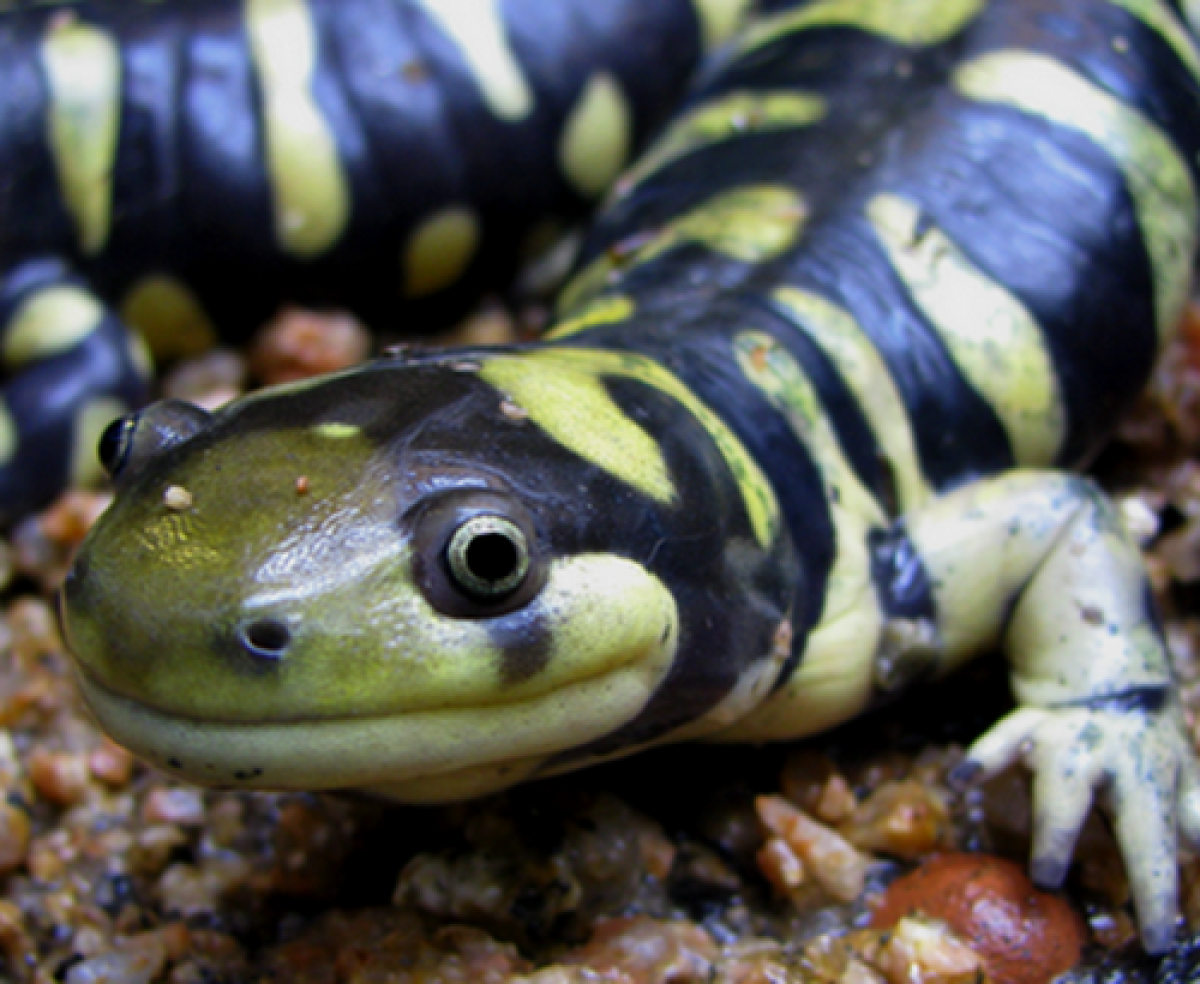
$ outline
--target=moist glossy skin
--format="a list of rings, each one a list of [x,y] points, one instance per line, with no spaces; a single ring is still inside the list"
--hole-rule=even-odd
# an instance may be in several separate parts
[[[743,606],[745,563],[784,570],[783,555],[737,556],[738,569],[722,571],[723,544],[746,523],[724,480],[706,475],[718,454],[686,420],[669,464],[694,480],[690,490],[669,489],[660,504],[638,491],[647,462],[627,461],[616,476],[551,441],[481,378],[480,362],[377,367],[244,402],[207,420],[200,412],[166,404],[146,411],[118,449],[120,500],[100,522],[65,588],[65,622],[90,704],[119,739],[168,769],[212,781],[272,788],[375,786],[434,776],[420,798],[439,798],[439,775],[466,772],[450,792],[458,797],[503,782],[550,757],[611,734],[638,718],[667,675],[706,646],[680,602],[711,595],[708,607]],[[581,493],[587,501],[643,501],[642,516],[615,527],[572,506]],[[776,572],[781,598],[770,626],[737,619],[752,640],[772,631],[787,600],[787,581]],[[643,563],[654,548],[651,528],[688,546],[665,551],[657,572]],[[754,652],[745,660],[761,687],[772,683],[780,665]],[[587,398],[558,376],[556,402]],[[631,433],[612,435],[615,447],[643,432],[613,403]],[[674,727],[666,720],[642,725],[659,733]],[[462,584],[477,567],[483,582]]]
[[[1139,552],[1109,500],[1090,482],[1061,470],[1084,459],[1143,382],[1185,303],[1196,245],[1200,146],[1200,57],[1172,7],[1149,0],[904,0],[815,0],[753,23],[701,81],[690,104],[608,201],[544,344],[495,353],[461,352],[380,363],[321,382],[250,396],[211,418],[176,404],[152,408],[105,442],[118,499],[87,541],[65,593],[64,620],[88,699],[110,732],[156,762],[203,781],[273,787],[363,786],[415,801],[461,797],[682,737],[753,741],[793,738],[833,725],[989,649],[1007,654],[1019,707],[974,743],[955,778],[969,782],[1023,761],[1034,772],[1033,876],[1058,886],[1093,799],[1113,817],[1147,950],[1169,948],[1177,915],[1177,841],[1200,847],[1200,773]]]

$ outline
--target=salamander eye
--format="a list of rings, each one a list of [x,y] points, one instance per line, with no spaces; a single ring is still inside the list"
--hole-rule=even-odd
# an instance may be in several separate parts
[[[519,588],[529,570],[529,553],[524,534],[516,524],[500,516],[478,515],[467,520],[454,533],[447,547],[447,563],[452,580],[465,593],[480,601],[496,601]]]
[[[137,415],[128,415],[115,420],[106,427],[99,440],[97,451],[98,458],[107,475],[111,478],[116,478],[123,468],[131,450],[133,434],[137,423]]]
[[[519,501],[490,491],[464,490],[444,493],[423,504],[415,515],[411,533],[415,554],[415,573],[418,586],[431,606],[441,614],[457,618],[491,618],[511,612],[530,602],[545,582],[545,565],[540,558],[539,544],[532,519]]]
[[[119,488],[157,454],[189,439],[202,430],[210,421],[210,414],[198,407],[180,400],[166,400],[152,405],[137,413],[120,418],[109,425],[101,435],[97,452],[102,466]]]

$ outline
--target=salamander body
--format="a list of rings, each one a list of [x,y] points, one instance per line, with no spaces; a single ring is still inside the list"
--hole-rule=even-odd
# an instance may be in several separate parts
[[[780,740],[827,728],[993,647],[1008,653],[1019,707],[972,746],[959,778],[987,776],[1022,758],[1035,772],[1034,876],[1057,885],[1094,794],[1115,819],[1148,950],[1165,950],[1174,934],[1176,837],[1200,842],[1200,777],[1138,550],[1095,485],[1064,470],[1086,458],[1143,381],[1186,300],[1195,245],[1200,60],[1173,7],[1149,1],[815,0],[756,20],[707,66],[691,100],[611,194],[544,343],[503,349],[400,353],[328,378],[253,394],[212,414],[175,401],[158,404],[110,429],[102,447],[118,496],[85,545],[64,590],[64,622],[88,702],[115,737],[165,769],[203,781],[257,788],[363,788],[418,802],[468,797],[672,740]]]
[[[111,419],[146,401],[148,360],[135,326],[160,358],[197,350],[218,334],[235,341],[266,319],[282,300],[349,308],[378,330],[412,330],[442,323],[511,275],[520,255],[572,220],[601,193],[679,94],[702,52],[728,31],[745,3],[731,0],[543,4],[521,0],[202,0],[185,3],[23,2],[0,4],[0,351],[6,376],[0,413],[0,523],[12,520],[93,471],[95,438]]]

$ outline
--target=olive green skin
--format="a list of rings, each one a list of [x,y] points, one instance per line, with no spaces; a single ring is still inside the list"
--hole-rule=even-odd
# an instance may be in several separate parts
[[[64,624],[90,705],[120,740],[165,768],[210,781],[266,788],[368,787],[492,766],[494,785],[521,759],[542,762],[603,738],[605,755],[676,732],[720,703],[735,680],[753,671],[769,687],[781,669],[772,640],[791,609],[798,567],[785,539],[758,547],[733,483],[704,431],[646,387],[637,411],[647,431],[672,431],[665,454],[678,488],[676,499],[658,504],[562,446],[521,416],[479,372],[496,353],[467,353],[449,361],[387,362],[240,402],[211,416],[177,403],[146,410],[119,472],[117,501],[96,525],[64,589]],[[465,593],[448,570],[447,547],[457,527],[473,516],[497,517],[518,527],[529,570],[494,600]],[[691,698],[654,701],[668,676],[686,684]],[[580,501],[629,505],[612,519],[573,506]]]

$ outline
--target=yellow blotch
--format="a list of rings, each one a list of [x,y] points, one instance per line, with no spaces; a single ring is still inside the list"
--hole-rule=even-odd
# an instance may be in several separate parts
[[[1060,63],[1044,55],[1019,51],[1005,51],[986,54],[958,68],[953,84],[968,98],[1014,107],[1086,135],[1108,153],[1122,173],[1131,196],[1153,268],[1155,283],[1156,318],[1160,339],[1166,339],[1174,329],[1188,295],[1192,260],[1196,245],[1197,194],[1185,160],[1166,135],[1151,120]]]
[[[453,206],[439,210],[424,220],[412,234],[402,256],[404,294],[409,297],[420,297],[450,287],[460,279],[472,260],[478,248],[481,234],[477,218],[472,211],[464,207]]]
[[[821,121],[829,111],[826,100],[818,95],[795,91],[763,92],[739,90],[727,93],[676,118],[633,167],[621,178],[616,187],[616,195],[621,198],[628,194],[650,174],[701,148],[747,135],[803,127]]]
[[[657,502],[668,504],[676,501],[677,493],[671,474],[657,441],[625,413],[608,392],[595,365],[572,358],[572,353],[544,352],[494,358],[483,364],[481,376],[528,412],[528,417],[560,443],[587,461],[622,480]]]
[[[0,468],[11,461],[17,450],[18,442],[18,430],[16,422],[6,404],[0,400]]]
[[[792,287],[780,287],[772,295],[797,328],[807,334],[829,359],[853,395],[891,468],[901,513],[915,506],[928,497],[929,489],[920,468],[915,439],[907,410],[882,358],[870,338],[849,312],[818,295]]]
[[[566,120],[559,144],[559,160],[566,178],[582,196],[590,198],[597,197],[609,187],[627,162],[632,138],[632,119],[629,105],[616,79],[607,72],[598,72],[589,79]]]
[[[692,0],[701,30],[702,44],[706,50],[710,50],[729,38],[740,26],[753,6],[753,0]]]
[[[558,322],[546,332],[544,337],[548,339],[557,339],[583,332],[593,328],[618,324],[628,320],[636,311],[635,303],[629,298],[623,295],[610,295],[598,299],[586,305],[581,311],[569,318]]]
[[[301,258],[319,255],[332,246],[341,235],[349,218],[350,196],[333,132],[312,97],[311,83],[316,57],[316,39],[311,14],[304,0],[244,0],[246,25],[253,59],[260,81],[268,168],[271,179],[277,239],[282,249]]]
[[[338,422],[327,422],[316,425],[313,429],[315,433],[324,438],[340,440],[361,436],[363,432],[360,426]]]
[[[798,10],[787,11],[761,19],[744,33],[738,43],[738,49],[743,53],[762,47],[788,35],[810,29],[838,26],[856,28],[908,46],[929,46],[941,43],[957,33],[979,14],[987,0],[818,0]]]
[[[104,480],[105,474],[99,460],[97,449],[100,437],[108,425],[130,411],[122,401],[109,397],[102,397],[89,402],[76,414],[70,470],[70,481],[73,486],[87,487],[96,485]]]
[[[59,286],[39,290],[20,305],[13,316],[3,342],[4,364],[11,370],[67,352],[99,326],[104,314],[101,304],[91,293],[79,287]]]
[[[81,249],[87,254],[95,254],[103,248],[110,231],[112,200],[112,178],[118,142],[120,103],[121,65],[117,41],[104,30],[71,17],[52,18],[41,50],[49,91],[48,121],[50,146],[63,198],[76,224]]]
[[[630,379],[669,395],[701,424],[722,456],[737,483],[757,542],[765,548],[778,535],[780,524],[779,507],[769,481],[733,431],[674,374],[650,358],[638,354],[592,349],[546,348],[488,360],[480,375],[529,411],[531,419],[567,447],[659,501],[668,502],[675,498],[674,486],[657,442],[621,410],[600,383],[604,377]],[[623,428],[633,428],[642,436],[636,440],[642,459],[637,461],[603,433],[607,424],[575,402],[575,387],[566,381],[576,382],[581,390],[603,393],[603,401],[597,401],[597,410]],[[537,409],[524,399],[524,392],[541,399]],[[509,383],[523,388],[515,393]]]
[[[484,101],[495,115],[506,121],[519,122],[532,112],[534,104],[532,92],[509,46],[496,0],[419,0],[423,9],[445,32],[457,46],[475,78]]]
[[[216,331],[199,301],[191,290],[176,278],[163,274],[154,274],[134,284],[121,301],[120,312],[123,321],[141,333],[156,358],[162,361],[195,356],[214,346],[217,340]]]
[[[567,284],[559,297],[559,310],[568,310],[589,296],[597,293],[617,279],[621,271],[634,269],[679,246],[698,245],[735,260],[750,264],[765,262],[780,255],[797,242],[808,214],[807,206],[795,189],[780,185],[752,185],[724,191],[670,221],[635,252],[627,256],[619,256],[612,250],[596,258]]]
[[[995,411],[1005,429],[1018,463],[1029,466],[1053,464],[1065,436],[1066,416],[1053,362],[1040,326],[1018,298],[973,265],[957,245],[940,229],[922,221],[918,205],[894,195],[880,194],[868,202],[867,215],[898,276],[904,282],[915,304],[932,324],[959,370]]]

